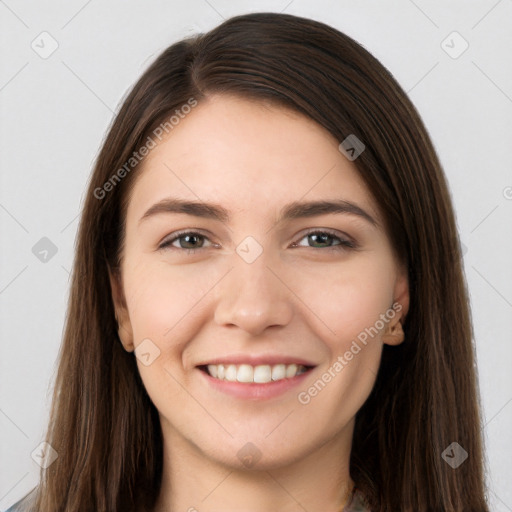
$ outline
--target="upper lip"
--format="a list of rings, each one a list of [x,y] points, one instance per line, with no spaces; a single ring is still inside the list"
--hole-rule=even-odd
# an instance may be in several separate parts
[[[294,364],[306,366],[317,366],[306,359],[293,356],[273,354],[269,355],[231,354],[233,355],[220,356],[205,360],[196,365],[197,366],[227,364],[239,365],[244,364],[248,364],[252,366],[265,365],[269,365],[271,366],[279,364]]]

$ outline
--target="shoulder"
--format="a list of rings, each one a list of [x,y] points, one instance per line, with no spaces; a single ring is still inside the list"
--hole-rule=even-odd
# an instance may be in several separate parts
[[[32,508],[37,490],[37,485],[35,488],[5,511],[6,512],[37,512]]]

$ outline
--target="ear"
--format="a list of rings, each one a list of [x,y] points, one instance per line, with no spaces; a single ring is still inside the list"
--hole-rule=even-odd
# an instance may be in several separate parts
[[[394,310],[395,314],[388,322],[382,338],[383,343],[390,345],[399,345],[404,341],[405,337],[403,329],[403,324],[409,309],[410,299],[407,267],[402,265],[400,268],[394,288],[394,296],[393,304],[390,309]]]
[[[134,352],[133,336],[133,332],[125,299],[120,270],[116,269],[112,270],[109,267],[109,276],[112,293],[112,298],[114,306],[117,325],[118,325],[118,334],[122,344],[126,351],[130,352]]]

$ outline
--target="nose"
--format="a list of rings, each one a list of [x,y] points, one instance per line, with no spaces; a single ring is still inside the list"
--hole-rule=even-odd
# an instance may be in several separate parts
[[[216,305],[214,318],[217,325],[232,327],[236,326],[254,336],[260,335],[267,328],[273,326],[284,326],[290,322],[293,312],[292,293],[289,288],[288,278],[279,271],[279,267],[270,263],[263,252],[256,260],[251,263],[244,262],[236,254],[233,267],[216,287]]]

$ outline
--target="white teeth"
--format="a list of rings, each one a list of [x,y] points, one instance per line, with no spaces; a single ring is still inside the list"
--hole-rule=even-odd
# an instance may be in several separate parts
[[[237,377],[237,381],[240,382],[253,382],[253,367],[249,365],[245,364],[238,366]]]
[[[287,378],[292,378],[303,373],[307,370],[305,366],[294,364],[287,365],[283,364],[272,365],[259,365],[254,367],[248,364],[234,365],[222,365],[224,364],[215,365],[211,364],[206,367],[209,375],[220,380],[226,380],[231,382],[252,383],[267,383],[280,380]]]
[[[237,367],[234,365],[228,365],[225,372],[225,380],[231,381],[233,382],[237,380]]]
[[[289,378],[295,376],[295,375],[297,372],[297,365],[295,364],[291,364],[286,367],[286,377]]]
[[[282,364],[279,364],[272,367],[272,380],[274,381],[282,379],[286,377],[286,365]]]
[[[256,366],[254,369],[254,382],[259,383],[267,383],[271,381],[272,380],[271,375],[271,367],[268,365],[259,365],[261,366]]]

